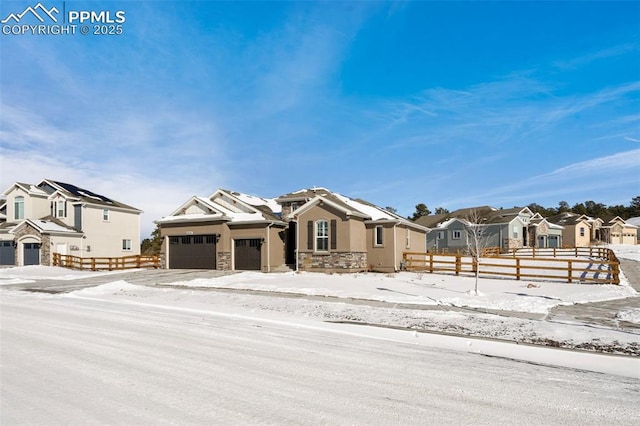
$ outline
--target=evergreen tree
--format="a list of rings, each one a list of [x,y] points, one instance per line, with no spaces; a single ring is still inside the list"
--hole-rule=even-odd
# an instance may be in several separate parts
[[[416,210],[413,214],[413,216],[407,218],[414,221],[423,216],[428,216],[431,212],[428,208],[425,203],[420,203],[415,206]]]

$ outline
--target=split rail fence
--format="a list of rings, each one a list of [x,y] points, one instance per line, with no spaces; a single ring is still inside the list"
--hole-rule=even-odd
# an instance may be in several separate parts
[[[114,270],[148,268],[160,268],[160,263],[159,256],[155,255],[136,255],[120,257],[96,257],[86,258],[70,255],[66,255],[55,253],[53,255],[53,266],[59,266],[73,269],[90,270],[94,271],[101,270]]]
[[[475,275],[477,268],[480,276],[493,276],[519,280],[524,279],[558,281],[571,283],[578,282],[586,282],[618,285],[620,281],[619,261],[612,250],[604,248],[592,248],[555,249],[521,249],[507,255],[495,256],[490,251],[484,253],[492,257],[482,257],[478,265],[471,256],[460,253],[450,254],[437,253],[403,252],[403,258],[405,269],[409,271],[435,273],[453,273],[457,275]]]

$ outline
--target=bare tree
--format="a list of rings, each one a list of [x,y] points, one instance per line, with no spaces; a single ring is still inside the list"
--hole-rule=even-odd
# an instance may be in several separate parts
[[[467,244],[467,248],[474,261],[475,267],[475,283],[473,293],[475,295],[479,295],[478,290],[478,284],[480,264],[485,250],[489,245],[490,241],[490,237],[488,233],[488,227],[485,223],[485,220],[479,212],[474,209],[468,213],[464,219],[466,230]]]

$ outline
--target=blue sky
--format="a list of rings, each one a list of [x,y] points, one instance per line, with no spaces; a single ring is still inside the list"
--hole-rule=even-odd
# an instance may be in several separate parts
[[[42,1],[43,6],[69,10],[126,11],[122,35],[0,35],[0,186],[7,189],[13,181],[34,182],[50,178],[79,185],[143,209],[142,230],[144,237],[153,229],[152,220],[168,214],[193,195],[209,195],[219,187],[269,197],[316,185],[396,209],[409,216],[417,203],[452,209],[487,204],[503,208],[537,203],[545,206],[594,200],[608,205],[627,204],[640,190],[640,2],[348,2],[82,1]],[[4,1],[0,5],[1,19],[38,3]]]

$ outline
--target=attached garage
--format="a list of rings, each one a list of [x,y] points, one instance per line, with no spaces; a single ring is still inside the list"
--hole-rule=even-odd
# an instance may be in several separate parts
[[[261,270],[261,255],[262,239],[236,239],[234,245],[234,270]]]
[[[41,243],[23,243],[24,251],[23,250],[24,258],[23,256],[24,262],[22,263],[26,266],[31,265],[40,265],[40,253]]]
[[[13,241],[0,241],[0,265],[15,265],[15,250]]]
[[[169,247],[168,251],[169,265],[169,269],[216,269],[216,235],[188,235],[186,236],[173,236],[169,237]]]
[[[551,248],[556,248],[560,247],[559,240],[559,236],[555,235],[551,235],[553,236],[549,236],[549,245],[547,245]]]

